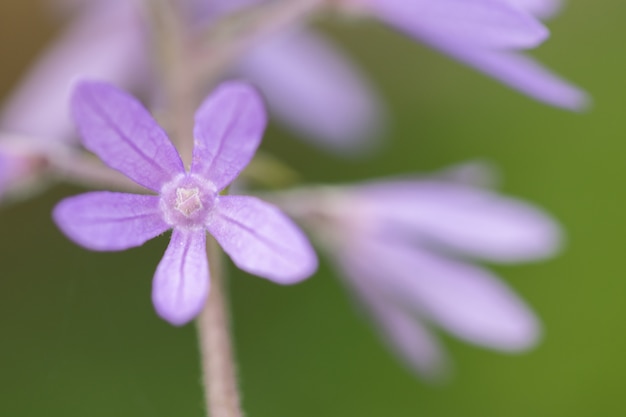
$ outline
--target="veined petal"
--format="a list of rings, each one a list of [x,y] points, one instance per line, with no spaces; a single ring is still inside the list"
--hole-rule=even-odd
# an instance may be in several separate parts
[[[78,244],[93,250],[109,251],[122,250],[141,245],[150,239],[164,232],[171,227],[163,221],[159,205],[159,198],[155,196],[141,195],[107,192],[91,192],[62,200],[55,208],[53,212],[53,218],[60,229],[72,240]]]
[[[76,133],[67,108],[71,92],[72,82],[78,77],[105,80],[127,87],[139,82],[145,71],[146,58],[142,44],[142,36],[135,8],[129,1],[116,1],[105,4],[89,5],[64,34],[42,55],[28,72],[4,105],[0,121],[3,130],[30,135],[41,138],[67,141],[76,139]]]
[[[320,35],[300,28],[263,40],[246,54],[237,67],[237,71],[260,88],[267,100],[270,111],[287,126],[307,136],[312,142],[332,150],[358,152],[371,148],[382,129],[384,112],[373,89],[358,69],[351,65],[333,45]]]
[[[207,226],[209,231],[239,268],[253,274],[261,276],[281,284],[291,284],[301,281],[314,273],[317,267],[317,258],[307,238],[302,232],[290,219],[274,206],[252,197],[236,196],[221,196],[213,210],[213,214]]]
[[[179,326],[184,324],[191,320],[202,310],[209,292],[209,271],[206,250],[206,231],[195,231],[191,232],[174,229],[169,245],[162,259],[157,268],[153,281],[152,298],[157,313],[164,319],[174,325]]]
[[[370,285],[379,289],[380,295],[394,298],[397,302],[428,318],[455,335],[472,343],[504,351],[516,351],[526,349],[535,344],[540,335],[540,325],[531,310],[505,285],[486,271],[469,265],[442,258],[405,245],[394,245],[380,241],[368,240],[366,235],[357,249],[351,248],[352,252],[370,261],[372,273],[364,268],[359,278],[363,285]]]
[[[501,0],[415,0],[411,1],[401,0],[370,0],[375,11],[380,18],[417,39],[429,43],[444,39],[455,42],[464,47],[497,48],[532,48],[544,41],[548,35],[547,29],[530,14]]]
[[[363,199],[355,205],[367,211],[371,224],[378,224],[378,233],[396,235],[421,244],[453,251],[466,256],[472,256],[499,262],[508,262],[546,258],[554,254],[560,247],[561,235],[558,224],[542,211],[522,201],[497,195],[489,191],[441,181],[418,180],[414,181],[382,182],[362,186],[356,192]]]
[[[194,133],[195,140],[191,172],[212,181],[220,191],[230,184],[250,161],[254,155],[260,143],[267,121],[267,117],[262,100],[254,88],[246,84],[235,82],[228,82],[220,85],[204,102],[196,113]]]
[[[121,172],[137,183],[158,193],[162,186],[176,175],[184,172],[183,164],[174,146],[143,105],[133,97],[107,83],[83,81],[77,85],[73,93],[71,105],[73,115],[83,139],[85,147],[99,156],[108,166]]]
[[[433,334],[421,323],[416,314],[406,309],[380,294],[374,286],[360,280],[362,272],[366,274],[377,274],[385,277],[388,271],[375,269],[378,265],[370,263],[367,258],[363,258],[357,255],[346,259],[342,266],[345,275],[356,294],[361,299],[372,316],[381,335],[382,340],[410,367],[420,375],[431,378],[437,378],[442,376],[446,369],[446,359],[442,349]]]

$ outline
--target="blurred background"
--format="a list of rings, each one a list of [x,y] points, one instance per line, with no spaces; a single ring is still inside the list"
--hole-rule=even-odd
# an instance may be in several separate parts
[[[326,263],[315,277],[297,286],[281,287],[230,268],[232,311],[244,408],[251,417],[423,416],[428,417],[577,417],[626,415],[623,393],[626,343],[626,281],[624,277],[626,179],[626,95],[624,91],[626,68],[626,2],[611,0],[571,0],[551,23],[552,39],[533,53],[546,65],[587,90],[595,100],[587,113],[575,114],[545,106],[381,26],[333,21],[319,24],[363,68],[387,100],[393,124],[384,150],[369,159],[341,159],[313,148],[272,124],[262,145],[301,170],[306,181],[343,182],[421,171],[428,172],[471,159],[486,159],[501,168],[504,192],[533,202],[559,218],[568,235],[563,254],[549,262],[493,268],[535,309],[546,327],[543,343],[526,354],[510,356],[470,346],[441,334],[456,367],[448,383],[433,385],[419,380],[385,349],[367,322],[358,317],[349,296]],[[50,210],[61,197],[82,191],[78,187],[58,186],[37,198],[0,210],[0,393],[0,416],[21,416],[204,416],[194,325],[176,329],[155,316],[150,300],[151,277],[169,239],[162,236],[139,248],[119,253],[89,253],[62,236],[50,219]],[[0,2],[0,97],[4,96],[62,26],[38,0]]]

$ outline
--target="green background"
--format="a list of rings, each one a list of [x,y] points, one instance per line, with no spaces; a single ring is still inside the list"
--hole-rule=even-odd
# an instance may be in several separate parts
[[[387,100],[394,123],[385,148],[368,160],[344,160],[316,151],[275,126],[270,127],[263,146],[300,168],[305,180],[341,182],[441,168],[470,159],[482,158],[497,164],[504,177],[503,191],[539,204],[559,219],[568,233],[564,253],[548,263],[493,268],[535,309],[546,327],[546,336],[536,350],[515,357],[473,347],[442,335],[456,368],[453,377],[446,384],[430,385],[415,378],[382,345],[368,324],[356,314],[345,290],[325,263],[314,278],[294,287],[281,287],[229,268],[236,345],[244,407],[250,417],[429,416],[499,417],[626,416],[623,380],[626,373],[624,248],[626,193],[624,155],[626,151],[626,3],[618,0],[573,0],[551,24],[552,38],[533,55],[590,92],[595,102],[590,111],[579,115],[544,106],[378,25],[323,23],[323,30],[333,36],[369,74]],[[168,241],[164,236],[136,249],[118,253],[90,253],[66,240],[50,221],[50,209],[62,196],[79,192],[78,188],[56,187],[38,198],[3,209],[0,214],[0,416],[30,416],[203,416],[195,327],[173,328],[155,316],[150,301],[151,277]],[[0,94],[5,94],[60,27],[35,0],[0,3]]]

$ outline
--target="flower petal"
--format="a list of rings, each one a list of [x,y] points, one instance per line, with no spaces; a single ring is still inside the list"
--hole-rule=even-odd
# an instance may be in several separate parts
[[[404,306],[424,315],[458,337],[479,345],[505,351],[516,351],[526,349],[535,344],[540,335],[540,326],[532,311],[505,285],[486,271],[469,265],[442,258],[404,245],[393,245],[364,236],[350,251],[347,256],[357,256],[368,260],[368,265],[356,274],[362,285],[377,288],[380,296],[391,297]]]
[[[8,189],[15,177],[15,158],[13,158],[9,155],[5,153],[0,149],[0,198],[2,197],[6,189]]]
[[[343,266],[344,272],[353,289],[365,305],[375,321],[383,341],[411,368],[420,375],[430,378],[440,378],[446,371],[446,358],[434,335],[420,322],[417,316],[390,300],[380,295],[376,288],[360,281],[360,271],[370,269],[371,263],[365,258],[358,257],[351,259],[357,264]],[[387,271],[377,271],[381,276],[385,276]]]
[[[133,97],[107,83],[83,81],[77,85],[73,93],[71,105],[73,115],[83,139],[85,147],[99,156],[107,165],[121,172],[142,186],[158,192],[164,184],[177,174],[185,172],[179,155],[165,133],[139,101]]]
[[[152,300],[158,315],[173,325],[179,326],[191,321],[202,309],[209,293],[209,272],[206,251],[206,234],[205,230],[189,232],[174,229],[169,245],[161,261],[158,266],[154,277],[152,293]]]
[[[554,16],[560,9],[562,5],[562,0],[507,0],[509,4],[519,7],[537,17],[541,19],[546,19]]]
[[[501,0],[416,0],[412,1],[400,0],[370,0],[377,15],[391,25],[426,43],[436,43],[444,39],[454,42],[465,47],[471,46],[485,48],[529,48],[537,46],[547,38],[549,32],[538,20],[528,13]]]
[[[502,23],[502,27],[486,25],[483,31],[473,25],[482,25],[481,19],[471,20],[462,25],[458,26],[459,30],[467,30],[468,34],[464,35],[437,20],[427,20],[423,14],[415,15],[416,6],[403,0],[377,1],[375,6],[381,10],[382,18],[435,48],[538,100],[551,105],[572,110],[582,110],[588,105],[588,98],[584,92],[555,75],[530,58],[523,55],[505,50],[533,46],[529,36],[526,46],[521,36],[516,42],[516,24],[509,29],[506,19],[499,20],[501,11],[508,15],[534,20],[529,13],[533,10],[541,12],[529,3],[522,4],[523,0],[508,0],[508,6],[501,1],[499,5],[492,4],[494,0],[447,0],[434,2],[428,1],[429,7],[442,12],[447,18],[456,17],[449,22],[454,25],[457,19],[465,19],[463,7],[455,7],[450,17],[445,14],[451,12],[445,7],[452,7],[452,3],[462,3],[467,2],[466,7],[470,9],[475,7],[490,17],[490,10],[495,21]],[[549,13],[549,4],[545,3],[543,12]],[[484,39],[476,39],[484,34]],[[474,32],[475,37],[468,32]]]
[[[502,51],[480,51],[458,48],[448,48],[448,53],[456,58],[494,78],[527,95],[550,105],[576,111],[584,110],[589,104],[589,98],[585,92],[554,74],[533,59],[522,54]]]
[[[39,59],[23,79],[4,106],[0,121],[0,125],[5,130],[30,135],[41,138],[68,141],[76,138],[76,133],[65,104],[69,102],[72,83],[77,76],[110,81],[123,86],[136,85],[144,74],[146,57],[142,45],[142,36],[135,7],[126,1],[115,1],[88,7],[71,26]]]
[[[109,251],[122,250],[141,245],[150,239],[168,230],[170,226],[163,221],[159,205],[159,198],[155,196],[129,194],[108,192],[91,192],[62,200],[55,208],[53,212],[53,218],[60,229],[72,240],[78,244],[92,250]]]
[[[213,182],[219,191],[230,184],[250,161],[254,155],[260,143],[267,120],[263,102],[254,88],[246,84],[235,82],[228,82],[220,85],[204,102],[196,113],[194,133],[195,140],[191,172],[202,176]]]
[[[214,208],[212,217],[207,226],[210,232],[238,267],[250,273],[261,276],[281,284],[291,284],[302,280],[314,273],[317,267],[317,258],[307,238],[290,219],[274,206],[252,197],[236,196],[222,196]]]
[[[247,53],[237,67],[237,72],[257,85],[266,97],[271,112],[289,127],[304,134],[313,142],[334,151],[362,152],[372,147],[382,129],[384,112],[374,91],[363,75],[343,57],[341,53],[321,36],[302,29],[298,29],[265,39]]]
[[[378,225],[378,233],[399,235],[433,247],[442,247],[462,254],[500,262],[510,262],[545,258],[553,255],[560,246],[561,234],[558,224],[545,213],[522,201],[497,195],[489,191],[441,181],[418,180],[374,183],[359,188],[357,192],[361,199],[354,205],[365,210],[371,226]]]

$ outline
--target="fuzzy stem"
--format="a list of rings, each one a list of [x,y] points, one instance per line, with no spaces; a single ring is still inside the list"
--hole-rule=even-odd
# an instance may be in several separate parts
[[[207,409],[211,417],[242,417],[232,352],[228,312],[228,306],[222,274],[222,253],[216,241],[208,237],[207,246],[207,255],[209,259],[211,282],[210,296],[204,309],[197,319],[197,326],[202,360],[203,380],[206,391]]]

